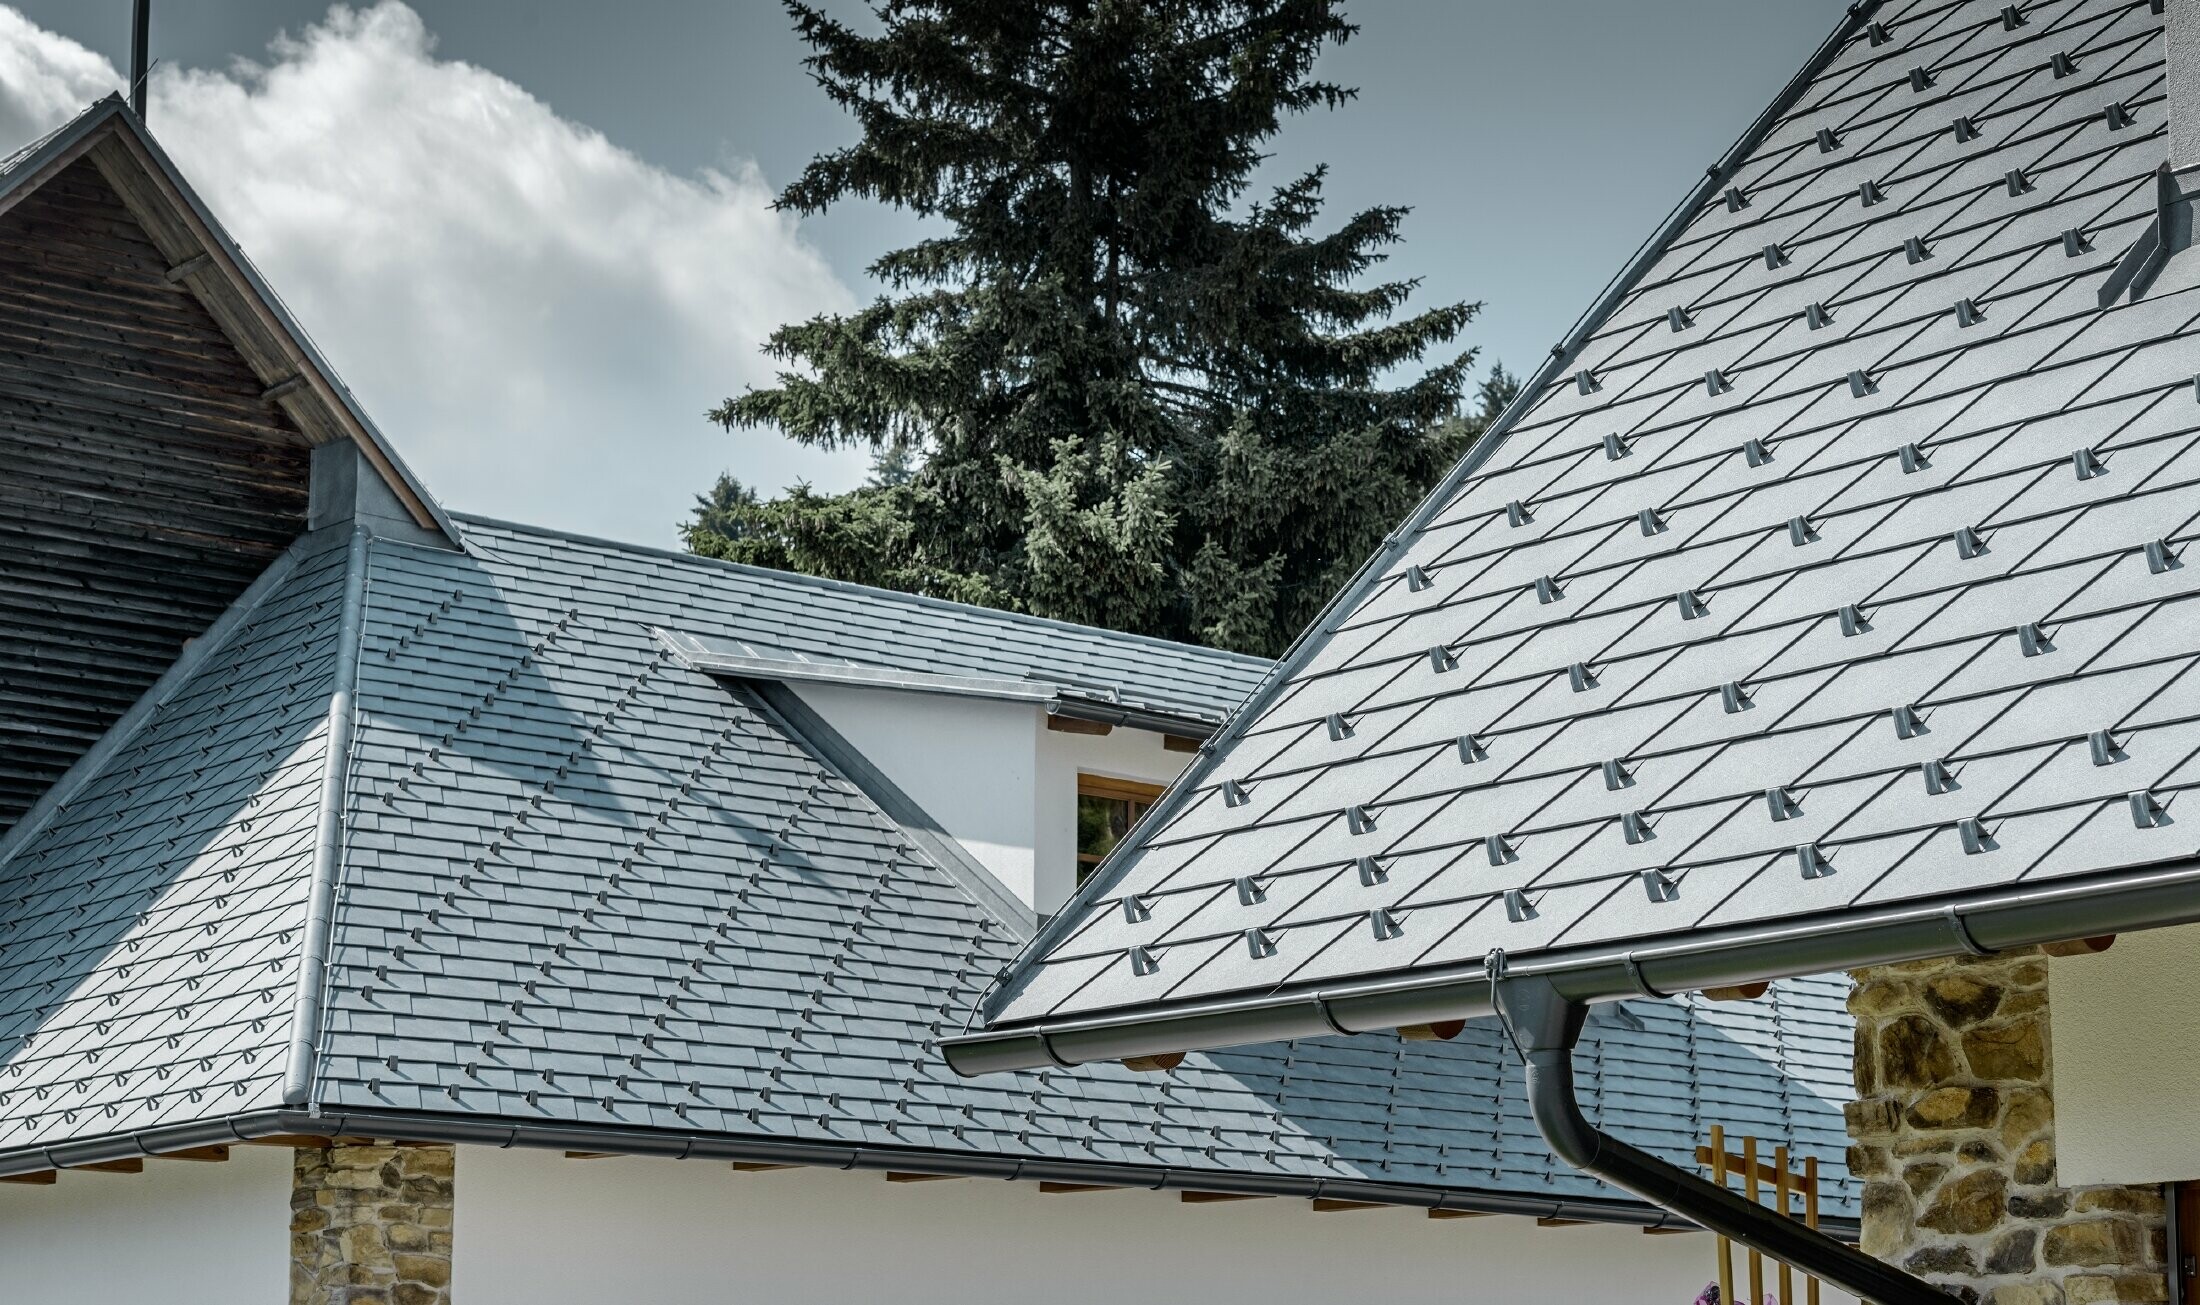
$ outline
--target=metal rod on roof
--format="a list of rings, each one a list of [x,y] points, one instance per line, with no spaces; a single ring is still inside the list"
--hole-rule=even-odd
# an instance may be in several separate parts
[[[130,76],[130,102],[132,108],[142,121],[146,114],[146,83],[149,73],[150,0],[135,0],[132,33]]]

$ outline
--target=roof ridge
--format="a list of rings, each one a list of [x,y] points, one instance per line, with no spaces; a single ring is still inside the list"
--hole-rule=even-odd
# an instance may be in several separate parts
[[[1185,654],[1265,667],[1272,659],[1208,646],[1122,631],[921,594],[731,561],[686,551],[641,544],[467,512],[451,512],[455,522],[551,538],[619,552],[659,558],[710,569],[721,569],[776,582],[915,604],[1042,628],[1087,633],[1107,641],[1165,649]]]

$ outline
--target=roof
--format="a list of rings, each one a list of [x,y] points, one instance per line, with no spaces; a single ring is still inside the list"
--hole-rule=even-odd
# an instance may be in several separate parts
[[[2014,8],[1914,0],[1860,9],[1483,442],[1410,521],[983,1005],[987,1032],[954,1049],[966,1068],[1132,1054],[1324,1027],[1368,1028],[1486,1011],[1491,969],[1577,976],[1568,994],[1589,1000],[2102,931],[2103,903],[2145,902],[2157,922],[2200,914],[2194,827],[2167,817],[2200,776],[2200,569],[2178,559],[2195,533],[2200,431],[2194,374],[2200,255],[2175,258],[2151,285],[2116,274],[2154,225],[2166,155],[2162,19],[2145,0],[2056,0]]]
[[[940,1061],[936,1044],[1013,955],[1020,937],[970,878],[885,813],[894,797],[858,785],[761,685],[692,670],[657,635],[668,624],[723,640],[774,627],[839,648],[920,618],[985,629],[998,615],[798,583],[709,562],[467,522],[467,551],[314,536],[291,553],[92,761],[48,821],[0,853],[0,1174],[178,1129],[289,1110],[340,1131],[925,1169],[1377,1199],[1589,1217],[1658,1218],[1552,1160],[1506,1079],[1518,1073],[1494,1029],[1475,1025],[1451,1043],[1317,1038],[1196,1057],[1165,1078],[1104,1066],[965,1081]],[[1583,1051],[1588,1089],[1608,1125],[1665,1155],[1685,1155],[1711,1120],[1787,1138],[1840,1177],[1850,1029],[1838,980],[1746,1006],[1643,1001],[1599,1018]],[[299,985],[318,887],[329,907],[326,984]],[[333,792],[340,838],[319,839],[315,815]],[[327,787],[332,721],[351,731]],[[1853,1215],[1856,1195],[1843,1176],[1832,1209]],[[973,635],[973,656],[998,657],[999,639]],[[974,667],[936,650],[948,673]]]
[[[513,561],[547,569],[597,569],[607,592],[630,592],[653,603],[658,625],[685,660],[726,673],[878,684],[927,691],[1013,696],[1026,689],[1034,699],[1084,713],[1208,731],[1247,696],[1273,663],[1262,658],[828,579],[628,546],[467,516],[470,545]]]
[[[273,1104],[279,1095],[298,979],[317,819],[323,795],[345,552],[300,546],[286,553],[89,757],[63,801],[0,841],[0,1150],[17,1153],[94,1132],[145,1130]]]

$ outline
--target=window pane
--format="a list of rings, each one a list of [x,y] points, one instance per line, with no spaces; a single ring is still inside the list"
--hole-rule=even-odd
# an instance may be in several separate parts
[[[1085,795],[1078,799],[1078,850],[1081,856],[1104,857],[1128,830],[1132,816],[1129,803],[1123,800]]]
[[[1078,807],[1077,883],[1082,886],[1096,865],[1119,843],[1146,812],[1160,792],[1159,787],[1135,782],[1080,775]]]

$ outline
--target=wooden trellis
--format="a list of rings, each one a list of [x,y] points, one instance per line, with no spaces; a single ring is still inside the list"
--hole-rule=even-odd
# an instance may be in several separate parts
[[[1712,1125],[1709,1145],[1697,1147],[1696,1162],[1709,1168],[1713,1180],[1726,1188],[1733,1177],[1746,1199],[1760,1205],[1768,1194],[1782,1218],[1799,1218],[1814,1231],[1819,1226],[1820,1184],[1816,1157],[1805,1157],[1800,1170],[1790,1170],[1788,1147],[1775,1145],[1769,1165],[1759,1160],[1759,1138],[1743,1136],[1739,1153],[1729,1151],[1724,1128]],[[1716,1238],[1716,1277],[1721,1305],[1733,1305],[1737,1300],[1734,1288],[1735,1276],[1731,1240],[1723,1236]],[[1747,1254],[1748,1305],[1762,1305],[1765,1292],[1764,1255],[1753,1248]],[[1778,1298],[1782,1305],[1794,1305],[1794,1269],[1784,1262],[1777,1262]],[[1820,1283],[1816,1277],[1806,1274],[1804,1305],[1820,1305]]]

